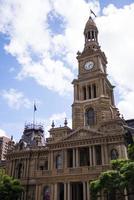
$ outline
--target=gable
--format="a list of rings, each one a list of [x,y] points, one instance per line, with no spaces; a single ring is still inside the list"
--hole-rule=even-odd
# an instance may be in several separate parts
[[[86,139],[96,137],[98,136],[99,138],[101,135],[102,134],[97,131],[90,129],[86,129],[82,128],[84,129],[78,129],[74,131],[69,135],[65,138],[62,140],[66,141],[71,140],[75,140]]]

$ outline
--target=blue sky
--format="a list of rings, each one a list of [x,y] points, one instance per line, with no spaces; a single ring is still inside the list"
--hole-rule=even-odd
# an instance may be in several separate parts
[[[108,58],[109,63],[108,68],[109,77],[112,82],[118,86],[115,91],[116,97],[116,102],[122,114],[127,118],[133,118],[133,105],[132,100],[134,96],[132,71],[134,70],[132,67],[134,59],[132,53],[134,48],[133,29],[128,30],[130,19],[134,17],[134,5],[132,0],[113,1],[107,0],[100,1],[94,0],[90,1],[78,0],[43,0],[45,1],[37,0],[28,1],[14,0],[0,0],[0,72],[1,76],[0,81],[0,135],[5,134],[9,136],[13,135],[15,140],[19,140],[22,134],[25,122],[32,122],[33,114],[33,102],[36,101],[37,108],[36,115],[36,121],[43,123],[46,131],[50,128],[51,121],[55,120],[56,126],[63,125],[66,116],[71,127],[71,105],[73,101],[73,92],[71,82],[77,75],[77,62],[75,58],[78,50],[82,51],[84,43],[83,31],[85,23],[88,18],[90,7],[98,16],[96,20],[99,31],[100,43]],[[123,34],[125,29],[128,33]],[[127,25],[125,28],[125,21]]]

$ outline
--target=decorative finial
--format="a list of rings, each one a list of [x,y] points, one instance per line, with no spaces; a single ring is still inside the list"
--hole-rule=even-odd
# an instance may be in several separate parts
[[[68,123],[66,118],[65,119],[64,124],[66,127]]]
[[[123,113],[121,116],[122,119],[124,119]]]
[[[11,135],[11,141],[13,141],[13,135]]]
[[[54,128],[55,126],[54,121],[53,119],[51,127]]]

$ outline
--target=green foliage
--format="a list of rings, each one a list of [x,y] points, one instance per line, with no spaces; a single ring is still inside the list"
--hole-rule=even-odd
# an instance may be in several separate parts
[[[127,162],[129,163],[125,163],[123,167],[122,167],[120,171],[121,173],[122,175],[123,173],[124,178],[124,182],[126,187],[129,188],[133,189],[134,191],[134,162]]]
[[[124,160],[120,159],[122,160],[114,160],[111,162],[112,166],[112,170],[109,170],[105,172],[102,172],[98,179],[90,183],[91,199],[93,200],[97,200],[97,193],[101,191],[103,189],[104,192],[113,192],[113,193],[117,192],[120,196],[124,196],[124,191],[126,188],[130,188],[134,193],[134,161],[130,160]]]
[[[117,160],[113,160],[111,161],[112,169],[115,170],[120,171],[120,170],[124,165],[124,164],[129,162],[129,160],[119,159]]]
[[[7,175],[6,175],[4,171],[0,171],[0,199],[3,200],[17,200],[20,196],[23,190],[23,188],[20,183],[19,180],[15,179],[14,179],[11,177]]]
[[[134,161],[134,144],[132,144],[128,146],[128,155],[129,159]]]
[[[90,189],[92,200],[96,200],[97,198],[97,194],[102,188],[100,182],[100,180],[94,180],[96,181],[92,181],[90,184]]]

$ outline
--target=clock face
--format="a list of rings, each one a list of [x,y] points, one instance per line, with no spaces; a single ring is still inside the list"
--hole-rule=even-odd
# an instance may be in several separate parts
[[[85,63],[84,67],[87,71],[88,70],[92,69],[94,65],[93,61],[89,61]]]

